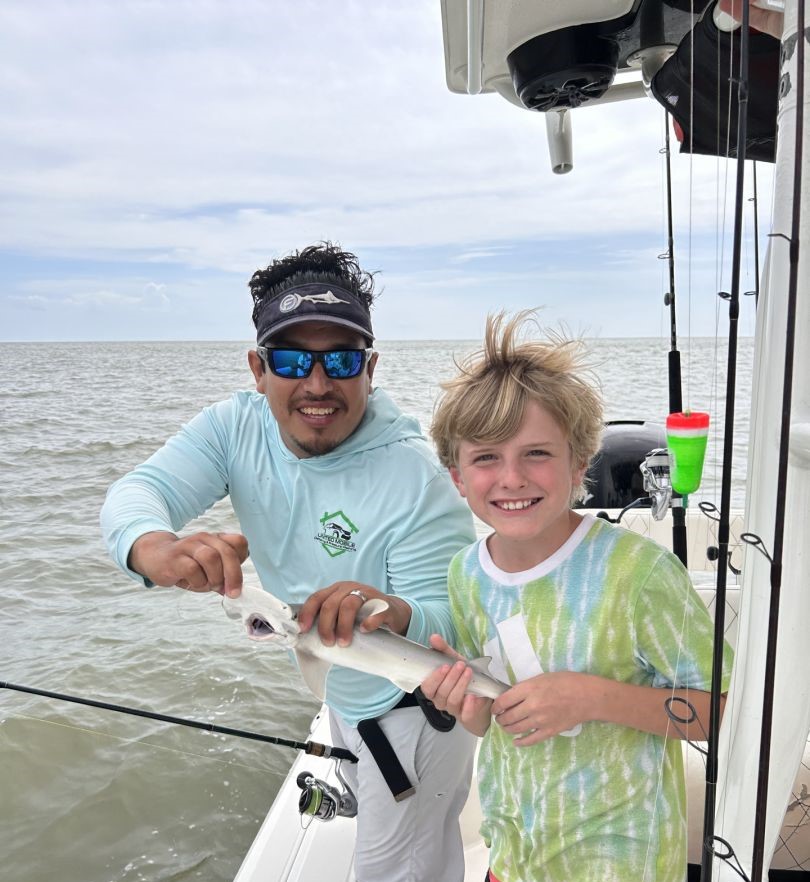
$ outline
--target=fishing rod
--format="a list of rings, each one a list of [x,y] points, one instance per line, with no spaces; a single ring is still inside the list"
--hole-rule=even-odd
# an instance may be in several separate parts
[[[722,685],[726,595],[729,558],[730,512],[736,390],[736,373],[740,288],[744,190],[748,105],[749,59],[749,3],[743,3],[740,36],[739,74],[736,78],[738,101],[736,187],[734,212],[731,293],[720,292],[719,296],[729,302],[729,323],[721,499],[718,527],[718,544],[714,631],[708,748],[706,758],[706,781],[700,882],[711,882],[714,842],[719,736],[721,714],[720,703]]]
[[[770,570],[770,597],[760,744],[760,751],[752,861],[752,882],[761,882],[763,874],[765,829],[767,809],[773,715],[773,685],[775,674],[783,562],[783,556],[792,401],[800,241],[801,205],[805,80],[805,3],[800,1],[797,5],[796,107],[791,236],[789,243],[789,270],[784,371],[777,478],[773,555]]]
[[[667,257],[669,272],[669,289],[664,298],[665,305],[669,307],[670,333],[670,349],[668,355],[669,406],[669,413],[680,413],[682,409],[682,375],[680,355],[677,341],[674,244],[674,231],[672,200],[671,155],[668,116],[665,109],[665,146],[663,150],[665,156],[667,207],[667,253],[661,257]],[[671,500],[673,546],[673,552],[687,567],[687,538],[685,512],[682,496]]]
[[[87,706],[207,731],[214,733],[254,740],[303,751],[304,753],[318,757],[328,758],[356,763],[358,758],[346,749],[311,741],[303,742],[237,729],[219,726],[215,724],[167,715],[135,708],[79,697],[1,681],[0,688],[38,696]]]
[[[757,161],[752,161],[752,183],[753,195],[750,200],[753,205],[753,227],[754,249],[754,286],[753,290],[745,292],[748,295],[754,295],[755,310],[758,306],[759,291],[760,285],[759,278],[760,270],[759,247],[758,203],[757,170]]]

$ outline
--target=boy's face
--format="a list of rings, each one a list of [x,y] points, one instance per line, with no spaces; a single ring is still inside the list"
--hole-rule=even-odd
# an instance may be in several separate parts
[[[536,401],[527,405],[522,423],[516,435],[500,443],[478,443],[462,441],[458,452],[458,465],[450,469],[451,477],[475,514],[496,531],[488,546],[495,563],[503,569],[517,571],[530,568],[548,557],[566,541],[578,524],[579,518],[569,509],[572,490],[583,478],[585,467],[572,462],[569,442],[565,433],[549,412]]]

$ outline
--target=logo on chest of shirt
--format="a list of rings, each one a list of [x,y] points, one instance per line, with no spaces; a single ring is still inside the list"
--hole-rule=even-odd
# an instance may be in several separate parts
[[[359,531],[358,527],[348,518],[342,510],[331,513],[326,512],[319,522],[321,526],[320,532],[314,538],[331,557],[335,557],[347,552],[353,552],[357,550],[356,545],[352,540],[353,535]]]

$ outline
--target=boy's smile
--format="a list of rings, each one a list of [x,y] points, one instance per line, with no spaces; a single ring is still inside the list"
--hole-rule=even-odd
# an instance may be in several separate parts
[[[496,531],[488,541],[488,548],[495,563],[504,570],[516,572],[531,568],[554,553],[569,537],[582,518],[570,509],[572,491],[582,479],[585,467],[573,465],[568,437],[551,414],[539,402],[529,402],[520,427],[514,436],[502,442],[478,442],[462,441],[459,446],[457,466],[449,469],[453,480],[475,514]]]

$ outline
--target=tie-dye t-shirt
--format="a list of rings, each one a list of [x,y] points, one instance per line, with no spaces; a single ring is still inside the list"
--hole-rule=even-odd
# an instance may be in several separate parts
[[[468,657],[491,656],[490,671],[506,682],[516,683],[546,671],[580,671],[636,685],[662,687],[662,703],[668,687],[710,690],[713,624],[678,558],[648,539],[588,516],[556,554],[525,573],[504,573],[492,561],[484,539],[458,553],[450,566],[449,590],[459,650]],[[482,835],[491,849],[490,867],[501,882],[684,882],[686,866],[685,789],[681,741],[609,723],[585,722],[576,736],[559,735],[531,747],[515,748],[510,735],[493,722],[482,742],[477,770],[483,816]],[[723,690],[727,689],[732,650],[725,646]]]

